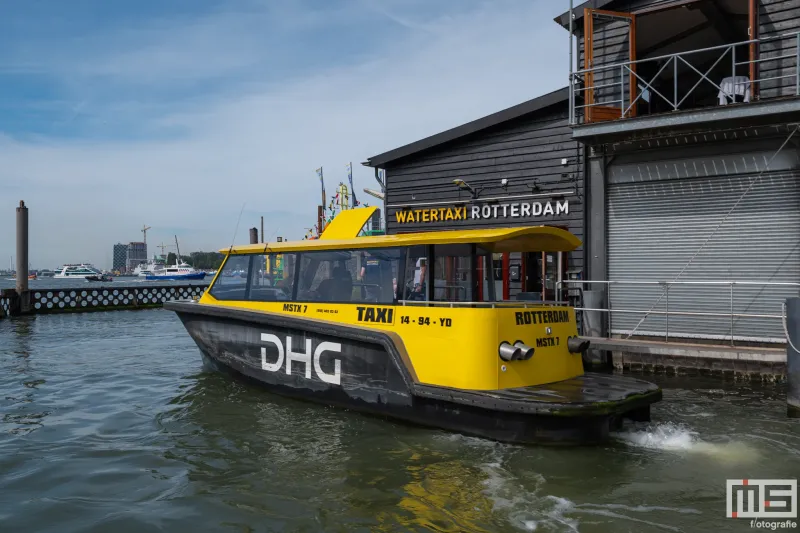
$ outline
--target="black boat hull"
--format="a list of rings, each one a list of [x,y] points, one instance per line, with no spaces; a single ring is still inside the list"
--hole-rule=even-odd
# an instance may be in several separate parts
[[[467,391],[419,383],[401,338],[391,332],[277,314],[186,302],[166,302],[165,308],[175,311],[200,349],[207,366],[241,376],[281,395],[398,419],[416,424],[507,442],[568,445],[603,443],[625,417],[641,420],[649,418],[649,405],[661,399],[661,389],[648,382],[614,375],[592,374],[548,385],[495,391]]]

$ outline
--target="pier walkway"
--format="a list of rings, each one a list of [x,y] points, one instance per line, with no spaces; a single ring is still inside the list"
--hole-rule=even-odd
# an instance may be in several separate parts
[[[113,284],[79,288],[46,288],[29,290],[20,297],[14,289],[0,290],[0,318],[25,314],[36,314],[99,311],[127,310],[160,307],[167,301],[182,299],[200,299],[209,284],[163,285],[149,285],[141,287],[117,286]]]
[[[592,351],[597,360],[604,360],[601,354],[597,357],[597,352],[610,352],[612,366],[618,370],[622,370],[684,374],[691,373],[742,376],[760,376],[768,380],[781,380],[786,376],[787,347],[762,347],[722,345],[595,337],[581,337],[590,341]]]

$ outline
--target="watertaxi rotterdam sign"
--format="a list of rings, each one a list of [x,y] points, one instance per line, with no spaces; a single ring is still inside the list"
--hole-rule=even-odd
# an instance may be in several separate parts
[[[394,212],[397,223],[425,223],[447,221],[505,218],[518,218],[565,215],[569,214],[569,200],[550,202],[534,202],[477,205],[460,207],[447,207],[415,209],[405,209]]]

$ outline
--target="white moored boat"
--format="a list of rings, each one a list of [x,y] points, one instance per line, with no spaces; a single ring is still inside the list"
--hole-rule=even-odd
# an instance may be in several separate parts
[[[150,259],[145,263],[139,264],[132,272],[134,276],[145,277],[158,272],[164,268],[166,263],[163,259],[159,259],[155,257]]]
[[[80,264],[67,264],[63,265],[56,270],[53,277],[57,279],[86,279],[87,277],[98,276],[102,276],[102,272],[89,263],[82,263]]]
[[[176,235],[175,237],[177,252],[176,261],[176,265],[166,265],[162,268],[156,270],[145,276],[147,280],[200,280],[205,278],[206,274],[204,271],[200,271],[194,268],[190,265],[182,261],[178,263],[180,257],[180,251]]]

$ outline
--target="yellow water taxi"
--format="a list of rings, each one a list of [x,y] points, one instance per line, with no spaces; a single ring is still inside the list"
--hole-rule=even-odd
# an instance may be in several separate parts
[[[650,404],[661,400],[661,389],[652,383],[627,377],[584,372],[582,355],[590,344],[578,335],[574,308],[559,302],[499,301],[494,293],[493,253],[571,251],[581,245],[579,239],[565,230],[544,226],[497,229],[460,230],[357,237],[376,208],[360,208],[341,212],[318,239],[237,246],[222,250],[226,258],[200,301],[169,301],[164,307],[176,312],[210,366],[249,378],[276,393],[507,442],[575,444],[603,442],[626,419],[649,420]]]

